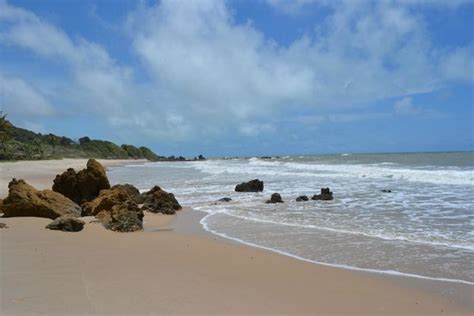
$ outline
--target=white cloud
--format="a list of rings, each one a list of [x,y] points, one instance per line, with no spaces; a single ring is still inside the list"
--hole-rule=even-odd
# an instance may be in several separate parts
[[[41,91],[39,91],[28,83],[19,78],[2,75],[0,72],[0,110],[11,116],[20,116],[26,118],[32,118],[53,116],[55,114],[55,110]]]
[[[421,113],[421,108],[414,106],[412,102],[412,98],[408,97],[399,100],[394,103],[394,109],[397,114],[402,115],[413,116]]]
[[[98,116],[117,129],[117,133],[127,134],[131,131],[153,139],[185,140],[189,138],[219,137],[226,131],[237,131],[243,135],[253,135],[272,132],[277,129],[269,123],[253,123],[268,121],[291,109],[311,110],[317,107],[352,107],[386,98],[398,97],[431,91],[451,81],[466,81],[472,60],[472,50],[462,48],[451,53],[441,53],[433,47],[422,17],[407,8],[390,1],[377,2],[351,1],[335,6],[332,1],[318,1],[318,5],[332,5],[333,11],[324,21],[319,21],[317,31],[309,32],[287,45],[279,44],[255,28],[252,23],[238,24],[233,18],[229,2],[213,0],[165,0],[149,7],[144,2],[128,17],[127,30],[133,50],[152,79],[139,85],[134,69],[113,59],[101,45],[82,39],[72,39],[66,32],[28,11],[11,6],[0,0],[0,37],[2,43],[28,49],[50,61],[65,63],[71,74],[70,78],[66,78],[68,88],[60,91],[49,91],[48,95],[64,101],[68,107]],[[366,117],[340,114],[326,117],[333,121],[366,119]],[[291,2],[297,5],[310,4],[310,0]],[[278,5],[284,1],[273,0],[272,5]]]
[[[474,84],[474,46],[470,46],[468,47],[460,48],[455,50],[448,54],[441,64],[441,72],[443,76],[451,80],[467,83]]]

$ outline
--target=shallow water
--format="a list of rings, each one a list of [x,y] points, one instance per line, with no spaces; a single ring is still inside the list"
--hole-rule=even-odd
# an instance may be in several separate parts
[[[159,163],[113,168],[109,174],[112,182],[129,182],[143,190],[157,184],[174,193],[182,204],[209,213],[202,221],[203,227],[217,234],[315,262],[365,269],[474,283],[474,201],[474,153],[428,153],[422,154],[389,154],[306,156],[265,159],[260,158]],[[265,190],[261,193],[238,193],[233,191],[235,184],[256,178],[265,181]],[[336,198],[332,201],[295,202],[296,196],[318,194],[321,187],[330,187]],[[274,205],[263,203],[274,192],[279,192],[287,203]],[[234,200],[229,203],[214,203],[225,195]],[[390,189],[392,193],[382,193],[382,189]]]

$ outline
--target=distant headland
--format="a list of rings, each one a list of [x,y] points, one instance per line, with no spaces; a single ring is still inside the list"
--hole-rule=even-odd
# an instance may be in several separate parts
[[[192,159],[188,159],[182,156],[162,156],[155,153],[149,148],[144,146],[138,147],[128,144],[124,144],[120,146],[110,141],[92,139],[87,136],[82,137],[76,140],[63,136],[37,133],[14,125],[8,120],[6,114],[0,113],[0,161],[61,159],[62,158],[85,158],[108,159],[145,159],[151,161],[176,161],[205,160],[204,156],[200,155]]]

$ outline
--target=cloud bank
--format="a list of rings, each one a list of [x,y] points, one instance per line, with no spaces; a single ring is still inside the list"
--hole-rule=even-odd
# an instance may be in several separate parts
[[[142,3],[128,16],[121,29],[128,38],[133,56],[139,60],[139,65],[129,65],[112,57],[105,47],[84,38],[73,37],[56,25],[26,10],[0,1],[0,45],[30,52],[50,63],[64,65],[67,75],[62,81],[59,89],[43,88],[39,78],[37,83],[22,79],[20,74],[13,75],[0,72],[4,109],[20,118],[23,114],[14,109],[26,109],[30,116],[73,115],[79,112],[86,112],[102,119],[119,133],[128,134],[132,129],[135,134],[153,140],[172,140],[185,141],[204,138],[219,140],[223,135],[236,132],[245,137],[278,132],[278,122],[297,112],[343,110],[353,111],[378,101],[393,98],[402,98],[394,107],[398,113],[416,110],[409,96],[429,92],[454,83],[474,83],[474,46],[437,48],[431,41],[430,31],[423,16],[412,8],[421,4],[416,1],[360,1],[338,2],[318,1],[317,5],[329,6],[331,12],[322,20],[314,21],[314,26],[289,44],[283,45],[254,27],[253,22],[237,23],[230,2],[211,0],[164,0],[152,6]],[[278,9],[288,9],[288,1],[269,0],[270,5]],[[304,0],[291,3],[291,11],[315,1]],[[464,1],[457,1],[454,7],[462,5]]]

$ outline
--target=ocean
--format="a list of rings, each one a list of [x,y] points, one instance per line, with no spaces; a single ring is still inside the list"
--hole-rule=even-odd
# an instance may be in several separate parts
[[[180,204],[208,213],[201,221],[203,228],[220,236],[311,262],[351,269],[463,283],[474,284],[474,152],[461,153],[346,154],[306,156],[290,156],[267,159],[255,158],[215,159],[192,162],[161,162],[112,168],[108,174],[113,183],[130,183],[145,191],[156,184],[175,194]],[[265,182],[263,193],[234,193],[234,185],[257,178]],[[294,201],[298,196],[318,194],[323,187],[330,187],[335,200],[299,202]],[[273,192],[280,192],[285,204],[264,204]],[[222,197],[233,198],[230,203],[215,203]]]

